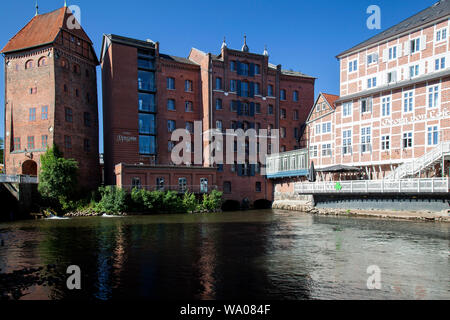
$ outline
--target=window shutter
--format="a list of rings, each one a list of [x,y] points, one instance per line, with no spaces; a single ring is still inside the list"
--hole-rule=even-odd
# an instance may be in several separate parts
[[[383,52],[383,62],[387,62],[389,57],[388,49],[384,49]]]
[[[421,41],[420,45],[420,49],[422,50],[425,50],[427,46],[427,39],[426,35],[423,35],[421,38],[420,43]]]
[[[255,116],[255,104],[256,103],[252,102],[250,104],[250,116],[253,117]]]
[[[249,84],[249,97],[253,98],[254,97],[255,89],[255,83],[251,82]]]
[[[249,75],[250,77],[254,77],[255,73],[255,65],[254,63],[250,63],[249,68]]]
[[[410,53],[411,46],[411,42],[410,41],[406,41],[408,42],[405,42],[403,48],[404,56],[408,56]]]
[[[399,58],[403,56],[403,44],[399,44],[397,47],[397,57]]]
[[[242,106],[240,101],[237,101],[237,113],[238,115],[242,115]]]
[[[238,75],[241,75],[242,74],[241,69],[241,63],[238,61],[236,61],[236,70]]]
[[[242,92],[242,84],[241,80],[238,80],[237,83],[237,95],[240,96],[241,96]]]

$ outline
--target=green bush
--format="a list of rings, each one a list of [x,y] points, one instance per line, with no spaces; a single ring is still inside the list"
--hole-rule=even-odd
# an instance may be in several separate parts
[[[195,194],[191,193],[185,193],[183,199],[183,206],[186,212],[187,211],[189,213],[193,213],[199,211],[200,207],[200,205],[196,198]]]
[[[96,204],[95,209],[97,212],[113,214],[117,214],[127,212],[129,207],[128,204],[128,193],[123,189],[110,186],[105,187],[100,187],[99,191],[101,195],[101,200]]]
[[[219,210],[221,208],[222,204],[222,199],[223,193],[215,190],[213,190],[209,195],[205,194],[203,197],[202,207],[206,210],[210,212],[215,212]]]
[[[165,193],[163,199],[162,206],[162,210],[163,212],[174,213],[181,213],[185,211],[185,209],[183,205],[183,201],[179,196],[177,192],[173,191],[168,191],[170,192]]]

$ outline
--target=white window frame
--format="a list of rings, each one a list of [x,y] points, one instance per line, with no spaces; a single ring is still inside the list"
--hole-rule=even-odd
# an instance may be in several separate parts
[[[372,97],[366,97],[368,98],[364,98],[360,99],[360,112],[361,114],[372,113],[373,101]],[[366,103],[366,110],[364,111],[362,110],[363,102],[364,100]]]
[[[426,142],[427,146],[436,146],[439,144],[440,140],[440,129],[438,124],[434,125],[429,125],[427,126],[426,137]],[[431,132],[432,136],[431,139],[433,140],[435,132],[437,132],[437,140],[435,144],[434,141],[431,142],[433,143],[430,143],[430,134]],[[431,131],[430,131],[430,127],[433,130]],[[437,128],[436,129],[436,130],[433,129]]]
[[[322,144],[322,157],[332,157],[332,144],[330,143],[326,143]]]
[[[446,58],[447,57],[443,56],[434,59],[434,70],[436,71],[440,71],[446,69],[446,65],[447,63]],[[436,66],[436,61],[437,63],[437,69]],[[441,65],[444,64],[444,66]]]
[[[318,145],[312,145],[310,148],[310,157],[313,158],[318,158]]]
[[[410,55],[414,54],[421,51],[422,49],[421,37],[417,37],[415,38],[410,40],[408,44],[410,47]],[[413,52],[413,48],[412,44],[414,41],[414,50]],[[419,48],[417,50],[417,43]]]
[[[351,117],[353,112],[353,102],[351,101],[352,102],[347,102],[342,104],[343,112],[342,111],[343,117],[344,118]],[[346,113],[346,107],[347,109],[348,107],[347,111]]]
[[[316,135],[320,135],[321,133],[321,128],[322,128],[321,124],[316,124],[315,131]]]
[[[377,77],[372,77],[367,79],[367,88],[369,89],[377,87]]]
[[[380,147],[382,151],[390,151],[391,149],[391,136],[389,135],[382,135],[381,138],[381,145]]]
[[[408,75],[410,79],[414,78],[420,75],[420,64],[413,64],[415,65],[410,65],[408,69]],[[411,76],[411,69],[413,69],[413,73]]]
[[[368,66],[374,64],[378,63],[378,58],[379,60],[378,53],[374,52],[375,53],[372,53],[368,55],[367,56],[367,64]],[[369,57],[370,57],[372,61],[370,63],[369,61]]]
[[[398,56],[398,46],[393,46],[388,48],[388,60],[391,61],[396,60]]]
[[[358,71],[359,64],[358,60],[360,59],[356,58],[358,59],[354,59],[350,61],[349,60],[348,67],[348,73],[351,74],[349,73],[354,73]]]
[[[344,129],[342,132],[342,138],[343,148],[342,153],[344,156],[347,155],[352,155],[353,151],[352,145],[353,143],[353,131],[350,127],[350,129]]]
[[[404,91],[402,94],[402,113],[405,114],[412,113],[414,112],[415,104],[415,99],[414,90],[407,90],[409,91]]]
[[[446,27],[436,30],[435,35],[435,43],[439,43],[444,42],[448,39],[448,29],[449,28]],[[442,36],[445,34],[445,36],[445,37]],[[444,30],[445,32],[444,34]]]
[[[437,85],[432,85],[427,87],[426,95],[427,103],[427,109],[430,109],[439,108],[441,104],[441,88],[440,84],[435,84]],[[430,106],[430,95],[432,95],[431,99],[433,100],[433,106]],[[436,90],[438,95],[436,98]],[[430,92],[430,90],[431,89],[434,91]],[[436,89],[437,87],[437,91]]]
[[[360,135],[361,143],[361,148],[360,152],[361,154],[370,153],[372,150],[371,145],[372,147],[372,127],[370,126],[366,126],[368,127],[362,127],[361,130],[361,137]],[[364,139],[364,143],[363,141]]]
[[[401,138],[401,148],[404,149],[412,149],[414,146],[414,133],[411,131],[404,131],[406,132],[402,132]],[[411,140],[411,146],[408,146],[407,144],[406,148],[404,142],[405,140],[405,134],[406,136],[407,141]]]
[[[381,116],[384,117],[390,117],[392,112],[392,100],[391,96],[386,96],[381,98]]]

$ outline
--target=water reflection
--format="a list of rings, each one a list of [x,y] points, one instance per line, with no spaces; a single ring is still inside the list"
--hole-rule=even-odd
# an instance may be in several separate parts
[[[193,215],[113,218],[85,218],[56,221],[34,221],[0,224],[0,236],[5,242],[5,246],[0,248],[0,269],[3,274],[26,268],[54,266],[48,273],[56,279],[50,286],[30,285],[23,293],[23,299],[68,299],[99,300],[122,299],[298,299],[425,299],[450,298],[449,275],[449,225],[345,218],[314,217],[290,212],[262,211],[230,213],[218,215]],[[71,265],[79,265],[82,271],[82,291],[70,291],[65,287],[66,268]],[[378,265],[382,271],[383,288],[379,291],[367,290],[367,267],[371,265]]]

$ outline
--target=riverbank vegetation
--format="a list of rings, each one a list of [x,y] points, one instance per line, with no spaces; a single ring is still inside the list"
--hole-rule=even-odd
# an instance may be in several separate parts
[[[42,206],[46,212],[56,212],[76,216],[89,216],[105,214],[112,215],[137,214],[182,213],[194,213],[217,212],[222,208],[222,193],[215,190],[208,194],[198,195],[188,192],[181,194],[174,191],[149,191],[142,189],[134,189],[130,192],[113,186],[101,187],[96,191],[86,194],[79,190],[77,178],[78,170],[77,162],[72,159],[65,159],[55,145],[41,156],[41,162],[40,181],[38,189],[41,198]]]

